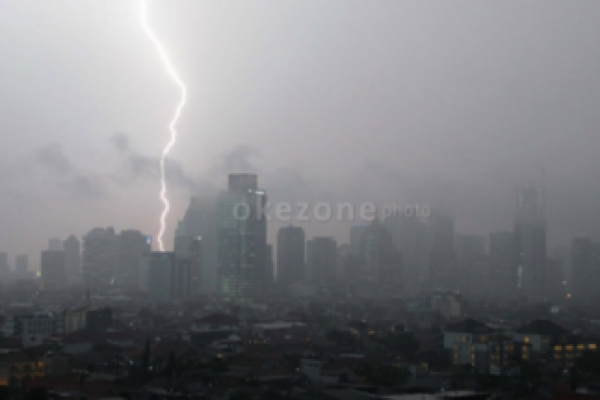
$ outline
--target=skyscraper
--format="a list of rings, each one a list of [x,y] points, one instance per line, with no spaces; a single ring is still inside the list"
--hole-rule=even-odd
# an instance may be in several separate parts
[[[74,235],[70,235],[63,243],[63,249],[65,253],[67,279],[71,279],[75,278],[79,279],[81,274],[81,248],[79,240]]]
[[[457,263],[458,287],[460,291],[470,297],[484,298],[489,295],[490,272],[489,267],[489,258],[486,252],[486,239],[484,236],[460,234],[456,236],[455,245],[457,257]]]
[[[401,254],[402,260],[402,274],[403,292],[408,296],[414,296],[420,293],[423,289],[428,277],[429,262],[431,247],[431,239],[429,234],[428,225],[415,216],[395,215],[387,218],[384,222],[386,229],[390,232],[394,246]]]
[[[365,289],[361,292],[368,297],[400,297],[402,293],[401,253],[394,247],[392,237],[389,232],[378,219],[375,219],[363,234],[360,242],[359,251],[360,267],[358,272],[359,282],[359,287]]]
[[[177,261],[177,265],[180,271],[176,274],[175,283],[175,296],[181,298],[187,298],[200,295],[205,293],[203,283],[205,279],[205,275],[206,271],[203,265],[203,247],[204,243],[201,237],[181,236],[175,236],[174,251]],[[184,282],[180,280],[187,275],[185,274],[189,274],[189,282]]]
[[[48,241],[48,250],[53,251],[62,251],[63,249],[63,244],[61,239],[59,238],[50,238]]]
[[[194,238],[201,238],[202,254],[202,276],[200,284],[201,293],[207,294],[211,294],[215,292],[217,279],[216,275],[217,253],[217,233],[218,209],[216,199],[212,197],[192,197],[188,208],[183,219],[179,222],[175,237],[175,241],[174,248],[178,248],[177,242],[179,237],[185,237],[182,242],[187,243]]]
[[[294,283],[298,283],[304,280],[306,276],[305,269],[305,234],[303,228],[291,225],[279,229],[277,237],[277,282],[283,286],[286,287]]]
[[[139,272],[139,268],[143,254],[151,252],[151,241],[149,236],[144,234],[137,230],[123,230],[116,236],[118,251],[117,249],[118,267],[115,271],[114,277],[119,285],[134,288],[138,286]]]
[[[224,300],[244,301],[259,298],[264,295],[263,288],[268,275],[267,268],[266,217],[263,212],[267,201],[266,192],[257,188],[258,179],[256,175],[250,174],[230,174],[228,190],[220,193],[218,199],[217,260],[218,282],[219,293]]]
[[[337,277],[337,244],[334,238],[328,237],[315,237],[307,242],[306,253],[308,276],[310,280],[334,281]]]
[[[26,255],[17,255],[15,258],[15,267],[14,274],[17,279],[24,279],[28,277],[29,276],[28,265],[28,256]]]
[[[107,286],[114,282],[115,271],[118,260],[118,249],[117,236],[113,227],[105,228],[94,228],[86,234],[83,238],[82,269],[83,281],[88,287]]]
[[[514,231],[515,247],[515,261],[517,273],[517,288],[522,295],[536,301],[544,300],[546,252],[546,227],[544,205],[545,200],[543,191],[531,185],[526,185],[517,188],[516,214]]]
[[[8,261],[8,253],[4,252],[0,252],[0,279],[5,280],[9,278],[10,272],[10,267]]]
[[[52,291],[64,289],[66,285],[65,267],[66,269],[65,260],[65,254],[63,251],[53,250],[49,250],[41,252],[41,265],[40,269],[41,277],[41,285],[40,289],[46,291]]]
[[[571,257],[572,265],[572,279],[573,301],[578,304],[589,304],[587,305],[597,304],[600,299],[600,294],[598,290],[600,286],[600,243],[593,241],[589,238],[575,238],[572,242],[572,253]]]
[[[458,289],[457,274],[457,259],[454,247],[454,221],[450,216],[442,212],[436,212],[431,221],[432,247],[429,263],[430,290],[450,290],[454,291]]]

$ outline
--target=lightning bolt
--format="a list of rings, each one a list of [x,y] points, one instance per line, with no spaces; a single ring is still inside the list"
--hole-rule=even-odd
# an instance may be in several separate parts
[[[148,21],[146,0],[142,0],[141,4],[142,14],[142,27],[154,45],[164,65],[169,76],[180,90],[180,100],[175,109],[174,114],[168,126],[170,134],[169,140],[162,152],[160,160],[160,179],[161,187],[159,196],[163,204],[163,210],[160,216],[160,228],[157,239],[160,251],[164,251],[163,237],[166,229],[166,218],[170,210],[170,203],[168,197],[165,166],[167,157],[171,149],[176,144],[177,135],[176,126],[187,100],[187,88],[174,67],[162,43],[154,33]]]

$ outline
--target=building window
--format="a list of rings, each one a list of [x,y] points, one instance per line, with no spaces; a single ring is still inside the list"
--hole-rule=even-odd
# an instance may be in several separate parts
[[[589,344],[588,347],[590,350],[596,350],[597,347],[596,344]]]
[[[530,337],[526,336],[524,339],[525,344],[526,343],[530,343]]]

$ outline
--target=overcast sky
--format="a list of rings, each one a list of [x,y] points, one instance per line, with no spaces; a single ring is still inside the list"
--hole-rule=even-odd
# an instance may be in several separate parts
[[[590,235],[600,239],[600,77],[600,3],[596,0],[561,1],[293,0],[181,1],[149,0],[150,22],[164,42],[189,89],[189,100],[182,117],[178,142],[173,149],[170,176],[173,210],[170,216],[167,243],[192,194],[206,195],[226,186],[226,172],[256,172],[272,200],[306,201],[403,202],[445,207],[454,213],[458,231],[483,234],[513,226],[515,185],[540,181],[540,167],[546,168],[549,235],[552,243],[565,242],[574,236]],[[179,95],[140,24],[139,0],[0,0],[0,131],[3,155],[0,161],[0,248],[12,254],[28,252],[37,266],[40,250],[51,236],[81,235],[94,226],[140,229],[155,236],[161,205],[158,199],[157,159],[168,137],[167,125]],[[347,241],[346,225],[314,223],[307,226],[308,236],[333,234]]]

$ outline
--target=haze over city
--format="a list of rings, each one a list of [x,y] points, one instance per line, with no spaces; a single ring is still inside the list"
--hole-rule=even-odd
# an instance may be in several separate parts
[[[564,2],[462,2],[458,5],[415,2],[306,1],[281,3],[269,1],[217,3],[184,1],[154,3],[149,16],[189,87],[189,100],[179,125],[179,140],[169,159],[171,196],[174,206],[167,223],[170,238],[192,195],[213,194],[222,189],[227,172],[257,172],[272,201],[332,201],[417,203],[444,207],[454,215],[458,231],[482,234],[512,225],[516,185],[540,182],[540,168],[545,168],[549,241],[567,244],[573,236],[599,235],[600,227],[594,216],[600,194],[593,175],[598,169],[598,69],[600,57],[596,43],[598,4],[592,1]],[[178,95],[139,24],[138,2],[108,1],[63,1],[56,3],[6,2],[0,15],[0,49],[7,62],[2,64],[0,103],[5,111],[0,126],[6,147],[0,170],[4,194],[0,199],[3,230],[0,234],[3,249],[34,255],[50,236],[82,235],[92,226],[135,227],[156,236],[159,212],[157,159],[167,138],[166,124]],[[348,240],[346,225],[316,223],[304,227],[312,235],[335,235],[341,242]],[[268,230],[271,242],[278,227]]]

